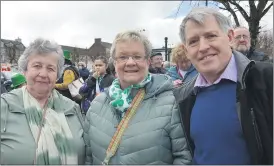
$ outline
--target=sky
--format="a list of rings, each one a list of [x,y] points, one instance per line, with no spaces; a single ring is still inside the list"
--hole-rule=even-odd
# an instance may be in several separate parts
[[[179,1],[1,1],[1,39],[12,39],[21,38],[24,45],[26,46],[37,37],[41,37],[54,40],[61,45],[66,45],[75,47],[88,48],[93,44],[95,38],[102,38],[102,41],[112,43],[117,33],[126,30],[144,30],[154,48],[164,47],[164,37],[168,37],[168,47],[174,46],[180,42],[179,33],[179,26],[183,18],[196,4],[188,2],[183,2],[176,17],[177,10],[181,2]],[[273,29],[273,7],[261,21],[262,27],[268,29]],[[223,12],[227,16],[230,14]]]

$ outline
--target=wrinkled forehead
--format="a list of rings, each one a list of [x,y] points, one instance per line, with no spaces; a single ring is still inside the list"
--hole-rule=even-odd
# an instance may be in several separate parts
[[[248,29],[244,28],[238,28],[234,29],[234,34],[235,36],[239,35],[243,35],[250,36],[250,33]]]
[[[58,62],[58,54],[54,52],[50,53],[42,54],[31,54],[28,58],[28,64],[33,64],[37,63],[46,65],[57,66]]]
[[[150,59],[157,60],[162,60],[163,59],[162,55],[156,55],[154,56]]]

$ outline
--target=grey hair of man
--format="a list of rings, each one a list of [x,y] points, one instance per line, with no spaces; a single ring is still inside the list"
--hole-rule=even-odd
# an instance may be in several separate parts
[[[142,43],[144,45],[145,51],[145,57],[148,58],[151,54],[152,50],[152,46],[151,43],[145,35],[137,31],[130,30],[128,31],[122,32],[118,34],[117,34],[111,47],[110,54],[113,59],[115,59],[115,55],[116,47],[117,43],[122,42],[134,41],[138,41]]]
[[[180,26],[180,30],[179,31],[181,40],[184,44],[186,43],[185,32],[186,23],[191,20],[192,21],[193,21],[200,25],[203,25],[205,20],[208,16],[213,16],[218,24],[221,30],[225,33],[226,33],[231,29],[233,29],[231,21],[225,16],[221,13],[215,9],[214,8],[198,7],[200,8],[195,8],[191,10],[189,14],[184,18]]]
[[[64,60],[63,51],[60,45],[59,46],[56,42],[41,38],[37,38],[32,42],[30,44],[25,50],[18,60],[18,66],[20,71],[23,72],[27,71],[27,68],[30,56],[35,55],[46,56],[51,53],[56,53],[56,56],[58,56],[57,71],[57,77],[59,78],[61,77],[64,64]]]
[[[236,26],[234,29],[234,30],[239,29],[245,29],[249,32],[249,36],[250,34],[249,28],[248,28],[244,26]]]
[[[237,29],[241,28],[249,30],[250,29],[244,26],[237,26],[233,29]]]

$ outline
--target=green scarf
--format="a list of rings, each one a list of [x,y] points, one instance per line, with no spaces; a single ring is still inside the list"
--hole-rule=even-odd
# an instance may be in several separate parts
[[[109,89],[109,95],[111,98],[112,99],[110,103],[114,108],[122,112],[122,116],[123,116],[125,112],[129,107],[133,99],[132,96],[130,96],[131,91],[133,88],[138,89],[142,88],[148,83],[151,81],[151,76],[149,73],[147,76],[141,83],[132,85],[123,90],[121,89],[119,80],[117,79],[115,79]]]
[[[54,89],[51,96],[48,100],[46,107],[43,110],[37,100],[29,93],[25,86],[23,88],[22,86],[24,107],[31,131],[37,145],[36,150],[35,159],[36,157],[36,164],[41,165],[61,165],[70,164],[77,165],[78,161],[77,152],[73,145],[73,136],[69,127],[65,116],[63,112],[56,112],[54,109],[55,104],[60,104],[60,97]],[[42,127],[40,137],[38,142],[39,129],[42,124]],[[43,119],[43,114],[45,110],[46,112],[44,120]]]

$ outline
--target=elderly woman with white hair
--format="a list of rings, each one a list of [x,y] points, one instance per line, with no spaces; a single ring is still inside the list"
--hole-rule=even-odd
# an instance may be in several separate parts
[[[54,88],[57,78],[60,77],[64,63],[63,52],[60,46],[53,42],[39,38],[32,42],[20,57],[18,62],[19,68],[26,78],[27,84],[21,88],[12,91],[1,96],[1,164],[22,165],[48,165],[83,164],[85,156],[85,146],[83,138],[83,130],[82,119],[79,106],[74,102],[58,93]]]
[[[111,55],[114,60],[115,71],[117,72],[117,79],[115,79],[110,87],[94,99],[87,113],[84,127],[87,145],[87,155],[86,164],[92,164],[96,165],[103,164],[119,164],[132,165],[136,164],[140,165],[153,164],[165,165],[176,164],[189,164],[191,161],[191,156],[180,120],[177,105],[172,91],[173,87],[171,79],[166,75],[153,75],[148,72],[149,64],[149,56],[151,53],[151,44],[146,37],[138,32],[132,31],[128,31],[117,34],[111,49]]]

